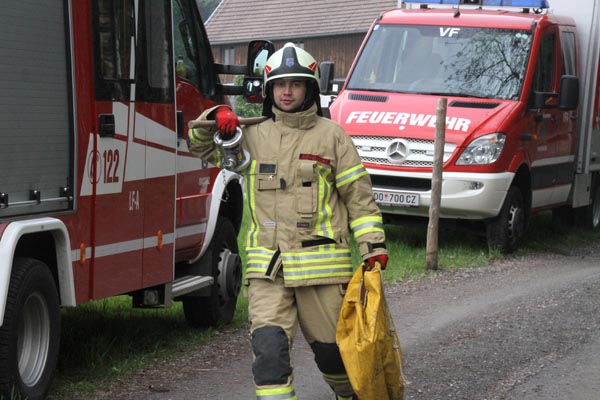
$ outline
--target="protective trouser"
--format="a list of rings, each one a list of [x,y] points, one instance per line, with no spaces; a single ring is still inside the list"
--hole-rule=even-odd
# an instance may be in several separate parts
[[[336,326],[344,294],[342,285],[320,285],[288,288],[284,287],[283,279],[279,274],[274,281],[263,279],[250,279],[248,284],[249,314],[251,325],[252,346],[254,355],[253,370],[257,399],[266,400],[297,399],[293,384],[293,373],[291,352],[298,324],[315,356],[315,361],[325,380],[339,398],[352,398],[353,392],[336,343]]]

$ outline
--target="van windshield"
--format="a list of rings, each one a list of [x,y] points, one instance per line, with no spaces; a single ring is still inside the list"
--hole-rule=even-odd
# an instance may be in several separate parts
[[[531,31],[489,28],[478,28],[402,25],[376,25],[370,36],[348,81],[347,89],[394,92],[413,93],[514,100],[519,98],[523,83],[532,40]]]

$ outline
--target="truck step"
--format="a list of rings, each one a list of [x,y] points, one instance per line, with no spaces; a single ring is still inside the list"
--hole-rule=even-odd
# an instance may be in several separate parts
[[[198,276],[191,275],[178,278],[172,282],[172,286],[171,293],[173,298],[189,293],[204,287],[212,285],[214,281],[213,277],[207,276]]]

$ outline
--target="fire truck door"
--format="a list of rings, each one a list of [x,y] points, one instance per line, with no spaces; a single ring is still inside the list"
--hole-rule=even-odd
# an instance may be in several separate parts
[[[136,76],[136,136],[141,128],[146,132],[139,135],[144,140],[146,159],[146,177],[144,189],[144,245],[142,287],[148,287],[172,281],[174,274],[175,215],[177,146],[177,122],[175,104],[175,79],[174,74],[172,13],[171,0],[147,0],[140,3],[140,13],[138,25]]]
[[[576,161],[575,156],[577,143],[576,110],[560,110],[556,109],[557,126],[556,141],[556,155],[561,161],[559,164],[559,171],[560,175],[557,179],[552,199],[553,203],[562,203],[567,201],[570,193],[576,167]],[[557,67],[558,73],[556,78],[555,89],[557,93],[560,89],[560,80],[563,75],[567,75],[576,76],[576,33],[573,27],[561,27],[561,31],[557,36],[558,40],[557,47]]]
[[[89,173],[94,183],[91,195],[95,196],[93,247],[92,298],[102,298],[170,281],[173,274],[175,163],[176,139],[170,1],[100,0],[94,3],[92,15],[94,24],[95,94],[98,125],[90,164]]]
[[[211,196],[212,177],[216,175],[216,169],[191,154],[187,146],[187,124],[205,110],[215,105],[214,101],[208,97],[216,92],[212,56],[209,43],[194,0],[173,0],[174,56],[176,64],[176,100],[178,119],[178,135],[179,139],[177,167],[177,212],[176,221],[178,232],[176,240],[176,249],[184,254],[190,254],[187,249],[196,249],[191,253],[198,252],[205,239],[206,228],[208,221]]]
[[[574,166],[574,127],[570,112],[557,109],[557,97],[547,99],[545,107],[540,110],[535,121],[535,131],[538,139],[534,144],[532,170],[533,208],[541,207],[566,201],[570,188]],[[574,60],[570,62],[564,62],[561,49],[558,30],[556,26],[549,26],[545,31],[541,39],[537,60],[533,86],[533,90],[541,92],[558,92],[559,88],[560,78],[563,74],[563,69],[574,68]]]

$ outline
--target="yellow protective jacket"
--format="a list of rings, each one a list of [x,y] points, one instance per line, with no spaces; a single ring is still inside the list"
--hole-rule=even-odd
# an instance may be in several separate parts
[[[362,164],[351,139],[337,123],[317,115],[316,105],[308,110],[296,113],[285,113],[273,106],[275,117],[259,124],[243,127],[243,146],[249,152],[251,161],[244,173],[246,203],[249,208],[249,217],[246,244],[247,259],[246,278],[274,278],[282,265],[285,285],[290,287],[323,284],[347,283],[354,273],[349,243],[350,227],[363,257],[385,253],[385,248],[370,245],[384,243],[385,238],[380,211],[373,198],[370,177]],[[218,164],[213,137],[216,128],[208,129],[197,128],[189,131],[190,150],[199,157]],[[199,118],[205,118],[213,112],[214,108],[204,112]]]

